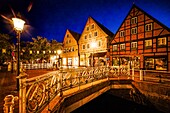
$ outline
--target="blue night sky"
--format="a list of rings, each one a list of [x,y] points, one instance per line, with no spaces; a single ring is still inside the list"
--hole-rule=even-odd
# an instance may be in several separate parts
[[[32,37],[36,38],[38,36],[47,37],[49,40],[54,39],[58,41],[62,43],[66,29],[70,29],[81,34],[86,23],[88,17],[91,16],[110,30],[114,33],[116,32],[126,16],[132,6],[134,1],[136,5],[164,24],[168,27],[170,27],[170,4],[169,0],[0,0],[0,14],[5,16],[8,18],[12,18],[13,16],[11,9],[12,8],[16,15],[19,11],[21,14],[23,19],[26,20],[26,30],[22,34],[22,40],[31,40]],[[5,33],[12,34],[12,28],[8,21],[0,16],[0,33]]]

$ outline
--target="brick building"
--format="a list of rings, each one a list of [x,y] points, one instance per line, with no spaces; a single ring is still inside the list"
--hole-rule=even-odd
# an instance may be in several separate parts
[[[146,69],[151,70],[161,70],[170,71],[170,29],[150,15],[146,12],[141,9],[137,6],[133,5],[129,12],[120,26],[115,34],[110,46],[110,65],[117,66],[129,65],[128,64],[128,63],[136,68]]]

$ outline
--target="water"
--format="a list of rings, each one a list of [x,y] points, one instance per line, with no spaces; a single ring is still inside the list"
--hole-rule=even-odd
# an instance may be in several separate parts
[[[70,113],[163,113],[155,109],[147,107],[147,106],[140,105],[135,103],[134,102],[125,100],[107,93],[100,95],[99,97],[93,100],[81,107]]]

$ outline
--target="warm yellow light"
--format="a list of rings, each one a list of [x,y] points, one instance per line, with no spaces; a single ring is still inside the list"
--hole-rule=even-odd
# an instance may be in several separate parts
[[[45,54],[45,51],[43,51],[43,54]]]
[[[62,51],[61,50],[57,50],[57,53],[60,55]]]
[[[97,43],[95,42],[91,42],[91,48],[96,48],[97,47]]]
[[[30,54],[32,54],[32,50],[30,50]]]
[[[18,31],[22,31],[24,27],[25,21],[21,19],[17,18],[12,18],[14,26],[14,30],[15,29]]]

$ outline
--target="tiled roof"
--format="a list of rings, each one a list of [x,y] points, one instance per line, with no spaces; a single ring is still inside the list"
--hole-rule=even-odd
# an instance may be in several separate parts
[[[75,39],[77,41],[78,41],[81,35],[81,34],[78,33],[71,30],[68,30],[72,35]]]
[[[114,34],[108,29],[103,25],[93,18],[91,17],[96,23],[105,33],[111,37],[113,37]]]

